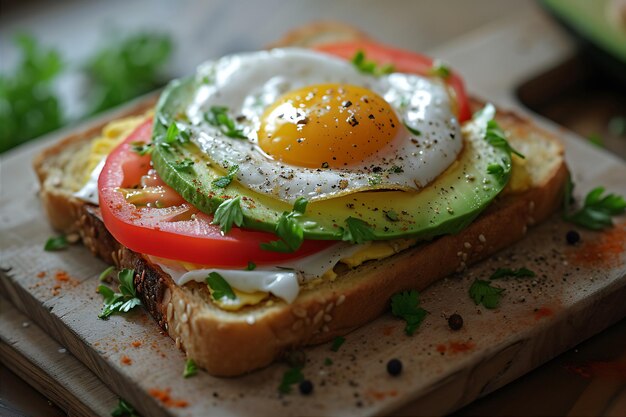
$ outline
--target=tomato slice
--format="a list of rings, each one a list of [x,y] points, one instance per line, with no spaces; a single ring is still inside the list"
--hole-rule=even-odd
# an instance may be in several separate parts
[[[356,52],[360,50],[364,52],[367,59],[372,60],[381,65],[393,64],[396,70],[400,72],[416,73],[420,75],[429,76],[433,66],[433,59],[427,56],[412,52],[395,48],[382,44],[370,41],[362,40],[327,44],[323,44],[316,47],[316,50],[334,55],[349,60],[353,58]],[[471,118],[471,112],[469,103],[462,78],[456,72],[451,71],[450,76],[445,80],[454,93],[457,107],[459,121],[463,122]]]
[[[100,204],[103,220],[110,233],[121,243],[133,251],[175,260],[216,267],[244,267],[251,261],[260,264],[275,263],[308,255],[326,248],[336,242],[309,240],[305,241],[299,250],[293,253],[282,253],[262,250],[259,244],[278,239],[275,235],[270,233],[233,228],[227,235],[222,235],[219,226],[211,224],[212,217],[199,211],[159,179],[151,169],[150,155],[141,156],[132,150],[133,144],[151,142],[152,121],[148,120],[139,127],[109,155],[98,181]],[[136,196],[142,193],[141,185],[146,186],[144,201]],[[143,201],[137,204],[130,202]]]

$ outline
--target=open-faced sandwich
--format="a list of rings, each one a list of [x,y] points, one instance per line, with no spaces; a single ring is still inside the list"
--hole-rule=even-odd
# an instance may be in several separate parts
[[[392,296],[407,290],[421,290],[431,283],[484,258],[522,238],[530,226],[548,217],[560,205],[567,174],[561,143],[523,119],[467,97],[461,77],[454,70],[431,58],[376,43],[355,32],[341,32],[313,27],[291,34],[280,48],[223,57],[204,63],[193,76],[169,83],[156,104],[148,101],[122,118],[67,139],[42,153],[35,162],[43,201],[52,225],[65,233],[78,233],[87,247],[105,261],[127,270],[122,293],[135,291],[155,320],[198,365],[215,375],[232,376],[263,367],[293,347],[324,342],[371,321],[390,307]],[[107,313],[134,306],[108,291]],[[422,317],[416,313],[407,330],[414,331]]]

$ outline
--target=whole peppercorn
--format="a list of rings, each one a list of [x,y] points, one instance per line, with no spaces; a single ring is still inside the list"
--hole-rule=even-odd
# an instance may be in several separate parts
[[[450,328],[451,329],[456,331],[461,329],[463,326],[464,322],[462,316],[456,313],[453,313],[448,319],[448,324]]]
[[[299,389],[300,393],[304,395],[308,395],[312,393],[314,388],[313,383],[309,380],[303,380],[299,385]]]
[[[391,359],[387,364],[387,371],[390,375],[395,376],[399,375],[402,371],[402,362],[398,359]]]
[[[580,241],[580,235],[577,231],[573,230],[571,230],[566,233],[566,240],[568,244],[573,245],[574,245]]]

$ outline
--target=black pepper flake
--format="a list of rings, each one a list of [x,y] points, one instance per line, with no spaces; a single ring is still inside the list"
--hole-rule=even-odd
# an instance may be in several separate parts
[[[349,124],[353,127],[357,126],[359,123],[356,119],[354,115],[351,115],[347,120]]]
[[[342,104],[343,107],[346,108],[350,107],[352,104],[352,102],[348,100],[349,101],[344,101]]]
[[[310,395],[313,391],[314,387],[312,382],[309,380],[303,380],[299,385],[299,390],[302,395]]]
[[[577,231],[573,230],[571,230],[566,233],[566,240],[568,244],[573,245],[577,244],[580,240],[580,235]]]
[[[464,322],[462,316],[456,313],[453,313],[448,319],[448,324],[449,328],[455,331],[456,331],[460,330],[463,326]]]
[[[328,168],[329,166],[328,162],[324,162],[321,164],[321,168]]]
[[[368,118],[372,120],[376,118],[375,117],[373,114],[369,114]]]
[[[402,362],[398,359],[391,359],[387,364],[387,372],[392,376],[398,376],[402,371]]]

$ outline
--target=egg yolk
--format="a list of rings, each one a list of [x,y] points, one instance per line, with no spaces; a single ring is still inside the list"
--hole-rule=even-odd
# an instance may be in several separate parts
[[[370,90],[359,86],[339,84],[319,84],[286,93],[264,112],[258,134],[258,143],[262,150],[274,158],[291,165],[315,168],[339,168],[361,162],[383,148],[395,138],[399,124],[395,112],[383,98]]]

